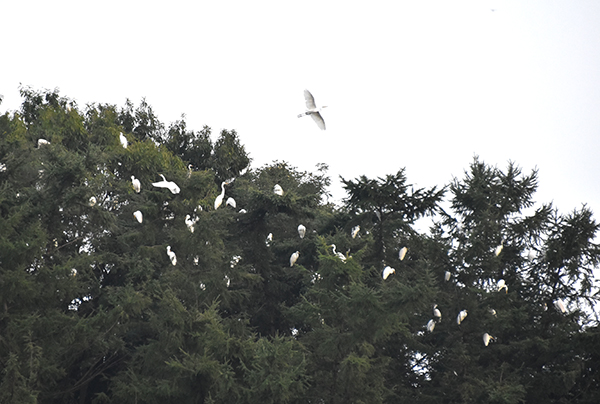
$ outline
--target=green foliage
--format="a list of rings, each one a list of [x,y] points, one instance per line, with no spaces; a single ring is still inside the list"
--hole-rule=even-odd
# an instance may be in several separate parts
[[[327,165],[321,164],[314,173],[301,172],[283,161],[252,169],[250,159],[236,132],[223,130],[213,144],[208,126],[197,132],[188,130],[184,118],[166,127],[144,99],[139,106],[88,105],[83,111],[55,90],[41,92],[22,87],[22,109],[0,116],[0,364],[0,403],[16,403],[397,403],[447,403],[598,402],[600,358],[597,321],[593,317],[597,294],[593,278],[600,254],[594,240],[599,227],[586,205],[564,216],[548,205],[535,206],[533,198],[537,185],[537,171],[525,176],[512,162],[504,172],[475,159],[466,175],[443,188],[417,189],[408,184],[403,169],[384,178],[343,180],[348,195],[341,208],[329,203]],[[415,230],[415,221],[430,214],[435,222],[428,234]],[[178,194],[153,186],[162,176],[181,187]],[[236,205],[213,206],[223,181],[225,198],[234,197]],[[432,332],[425,330],[435,305],[443,313]],[[439,208],[446,189],[450,195],[450,212]],[[133,190],[131,176],[141,181],[141,193]],[[381,275],[385,266],[396,269],[385,281]],[[564,314],[554,306],[558,298],[568,306]],[[466,309],[469,315],[458,325],[456,315]],[[175,266],[167,254],[167,245],[178,257]],[[485,332],[494,337],[485,347],[482,337]],[[300,256],[290,267],[290,255],[298,250]],[[498,290],[498,280],[503,279],[509,290]],[[283,196],[273,193],[276,183],[283,188]],[[120,133],[128,139],[127,149],[120,144]],[[297,230],[300,224],[307,229],[303,238]],[[142,224],[132,215],[142,211]]]

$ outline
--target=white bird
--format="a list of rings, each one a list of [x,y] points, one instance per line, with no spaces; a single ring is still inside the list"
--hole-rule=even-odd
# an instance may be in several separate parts
[[[77,275],[77,270],[74,268],[72,268],[71,271],[71,276],[73,276],[73,277]]]
[[[124,133],[120,132],[120,137],[119,135],[121,145],[126,149],[128,145],[128,143],[127,138],[122,134]]]
[[[460,325],[463,320],[467,317],[467,310],[463,310],[458,314],[457,319],[457,324],[459,324]]]
[[[445,281],[449,281],[451,277],[451,272],[447,271],[445,271],[445,273],[444,277]]]
[[[497,317],[497,313],[496,313],[495,309],[491,308],[489,310],[490,314],[494,316],[495,317]]]
[[[336,246],[337,245],[334,244],[330,245],[332,248],[334,256],[335,255],[341,260],[344,262],[346,261],[346,257],[341,253],[340,252],[336,252]]]
[[[484,334],[483,335],[483,341],[485,346],[488,346],[489,342],[495,338],[493,337],[487,333],[486,333]]]
[[[225,185],[227,185],[227,182],[223,181],[221,185],[222,191],[216,198],[214,204],[214,208],[215,210],[219,208],[222,203],[224,198],[225,190]]]
[[[247,210],[243,209],[242,209],[237,213],[243,214],[247,213]]]
[[[0,163],[0,172],[5,172],[7,167],[6,168],[6,164],[2,163]]]
[[[501,252],[503,248],[503,242],[495,248],[494,252],[495,256],[498,256]]]
[[[171,261],[172,265],[174,265],[175,266],[177,262],[176,254],[172,251],[170,246],[167,246],[167,254],[169,257]]]
[[[230,279],[226,274],[224,277],[225,283],[226,281],[226,286],[229,287],[230,285]]]
[[[41,145],[48,145],[51,143],[45,139],[41,138],[39,139],[38,140],[37,145],[38,149]]]
[[[435,322],[432,318],[427,324],[427,329],[429,332],[433,332],[436,323]]]
[[[189,179],[191,177],[192,171],[192,166],[193,168],[192,164],[189,164],[188,167],[188,171],[187,178]]]
[[[139,223],[142,223],[143,221],[143,216],[141,211],[138,210],[134,212],[133,215]]]
[[[437,318],[441,319],[442,315],[440,311],[437,307],[437,305],[436,303],[433,307],[433,315]]]
[[[305,235],[306,231],[306,227],[304,225],[300,224],[297,229],[299,235],[301,239],[303,239]]]
[[[160,174],[160,175],[163,179],[163,181],[160,181],[152,184],[154,187],[165,188],[169,189],[173,194],[177,194],[180,192],[180,188],[173,182],[171,181],[167,181],[164,175]]]
[[[299,251],[295,251],[290,257],[290,267],[293,267],[295,263],[299,257]]]
[[[315,104],[314,98],[308,90],[304,90],[304,94],[306,105],[307,110],[303,113],[298,115],[298,119],[306,115],[310,115],[317,125],[322,131],[326,129],[324,120],[320,114],[320,111],[328,106],[324,106],[318,109]]]
[[[353,239],[357,236],[360,230],[360,225],[357,225],[353,227],[351,231],[351,235]]]
[[[231,207],[236,208],[236,202],[234,198],[230,197],[229,197],[226,202],[226,206],[233,206]]]
[[[407,247],[402,247],[404,248],[400,249],[399,254],[399,259],[402,261],[404,258],[407,252]]]
[[[271,241],[272,243],[273,238],[273,234],[271,233],[269,233],[267,237],[265,242],[267,246],[270,246]]]
[[[136,193],[140,193],[141,189],[141,184],[139,180],[135,178],[136,177],[132,175],[131,177],[132,181],[132,185]]]
[[[498,288],[498,291],[502,290],[504,287],[506,294],[508,290],[508,288],[506,284],[504,279],[500,279],[497,284]]]
[[[195,223],[200,219],[198,217],[194,217],[193,220],[189,214],[185,216],[185,223],[191,233],[194,233],[195,228],[194,227]]]
[[[273,192],[278,195],[281,196],[283,195],[283,191],[282,187],[278,184],[276,184],[273,189]]]
[[[385,280],[393,273],[395,273],[395,269],[390,267],[391,266],[386,266],[383,271],[382,276],[383,280]]]
[[[93,197],[90,197],[88,204],[91,207],[95,206],[95,205],[97,202],[96,198],[94,197],[96,196],[91,196]]]
[[[564,313],[567,311],[564,302],[561,300],[563,299],[558,299],[554,301],[554,304],[557,309],[558,310],[562,313]]]

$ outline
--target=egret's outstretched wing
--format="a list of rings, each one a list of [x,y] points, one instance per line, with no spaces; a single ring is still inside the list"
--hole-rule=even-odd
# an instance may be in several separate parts
[[[310,114],[312,118],[316,123],[321,130],[325,130],[326,129],[324,120],[323,119],[319,112],[315,112],[315,113]]]
[[[304,95],[306,103],[306,106],[308,110],[312,110],[316,109],[316,107],[314,99],[312,95],[308,90],[304,90]]]

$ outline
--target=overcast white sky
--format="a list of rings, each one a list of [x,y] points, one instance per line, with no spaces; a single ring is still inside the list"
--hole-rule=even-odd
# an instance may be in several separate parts
[[[541,176],[537,202],[554,202],[564,214],[586,202],[600,220],[600,0],[553,1],[461,0],[343,2],[339,1],[166,1],[15,1],[2,5],[0,91],[4,96],[0,113],[20,106],[19,83],[41,90],[59,88],[62,95],[76,100],[80,106],[93,102],[123,105],[127,97],[137,105],[144,96],[165,124],[185,116],[190,129],[198,130],[208,124],[216,135],[223,129],[236,129],[256,168],[274,160],[286,161],[302,170],[314,171],[316,163],[328,163],[334,184],[332,191],[337,198],[343,196],[337,177],[384,176],[406,167],[409,182],[421,187],[441,186],[463,173],[476,154],[487,163],[504,168],[510,159],[527,171],[537,167]],[[328,129],[322,133],[311,119],[295,117],[304,110],[303,89],[311,90],[318,104],[329,106],[323,113]]]

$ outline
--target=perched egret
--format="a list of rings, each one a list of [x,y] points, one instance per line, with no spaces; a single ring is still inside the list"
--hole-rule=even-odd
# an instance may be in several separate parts
[[[95,205],[97,202],[96,198],[94,197],[96,196],[91,196],[93,197],[90,197],[88,204],[91,207],[95,206]]]
[[[271,233],[269,233],[267,237],[265,242],[267,246],[271,246],[270,245],[273,239],[273,234]]]
[[[565,313],[567,311],[564,302],[560,298],[554,301],[555,308],[556,307],[561,313]]]
[[[5,172],[7,167],[6,168],[6,164],[2,163],[0,163],[0,172]]]
[[[508,288],[506,284],[504,279],[500,279],[497,284],[498,288],[498,291],[502,290],[504,287],[506,294],[508,290]]]
[[[445,273],[444,277],[445,281],[449,281],[451,277],[451,272],[447,271],[445,271]]]
[[[494,252],[495,256],[498,256],[501,252],[503,248],[503,242],[495,248]]]
[[[436,323],[435,322],[432,318],[427,324],[427,328],[428,332],[433,332]]]
[[[170,246],[167,246],[167,254],[169,257],[171,261],[172,265],[174,265],[175,266],[177,262],[176,254],[172,251]]]
[[[383,271],[382,273],[382,277],[384,281],[385,280],[393,273],[395,273],[395,269],[390,267],[391,266],[386,266]]]
[[[186,215],[185,219],[185,223],[191,233],[194,233],[195,228],[194,227],[195,223],[200,219],[198,217],[194,217],[193,220],[190,215]]]
[[[77,275],[77,270],[74,268],[72,268],[71,271],[71,276],[73,276],[73,277]]]
[[[353,239],[357,236],[360,230],[360,225],[357,225],[353,227],[351,231],[351,235]]]
[[[336,252],[336,246],[337,245],[334,244],[330,245],[332,248],[334,256],[335,255],[341,260],[344,262],[346,261],[346,257],[341,253],[340,252]]]
[[[126,149],[128,145],[128,142],[126,137],[124,136],[122,132],[120,132],[119,139],[120,137],[120,142],[123,147],[124,148]]]
[[[497,313],[496,313],[495,309],[491,308],[489,310],[490,314],[494,316],[495,317],[497,317]]]
[[[299,251],[295,251],[290,257],[290,267],[293,267],[295,263],[299,257]]]
[[[163,181],[157,182],[152,184],[154,187],[165,188],[169,189],[173,194],[177,194],[180,192],[180,188],[173,182],[171,181],[167,181],[164,175],[160,174],[160,175],[163,179]]]
[[[194,266],[195,265],[199,265],[199,256],[195,256],[193,259]]]
[[[225,190],[224,186],[228,184],[228,183],[224,181],[223,181],[221,185],[222,191],[216,198],[214,204],[214,208],[215,210],[219,208],[222,203],[224,198]]]
[[[236,208],[236,202],[234,198],[230,197],[226,200],[226,206],[230,206],[234,208]]]
[[[205,284],[201,282],[199,285],[199,287],[201,290],[205,290],[206,289],[206,285]]]
[[[467,317],[467,310],[463,310],[458,314],[457,319],[457,324],[459,324],[460,325],[463,320]]]
[[[495,338],[493,337],[487,333],[486,333],[484,334],[483,335],[483,341],[485,346],[488,346],[489,342]]]
[[[41,138],[39,140],[38,138],[37,146],[38,148],[42,146],[43,145],[48,145],[51,143],[45,139]]]
[[[192,166],[193,168],[192,164],[189,164],[188,167],[188,171],[187,178],[189,179],[191,177],[192,171]]]
[[[305,235],[306,231],[306,227],[304,225],[300,224],[297,229],[299,235],[301,239],[303,239]]]
[[[143,221],[143,216],[141,211],[138,210],[134,212],[133,215],[139,223],[142,223]]]
[[[141,189],[141,184],[139,180],[135,178],[136,177],[132,175],[131,177],[132,181],[132,185],[136,193],[140,193]]]
[[[283,191],[282,187],[278,184],[276,184],[273,189],[273,192],[278,195],[281,196],[283,195]]]
[[[404,248],[400,249],[399,254],[399,259],[402,261],[404,259],[407,252],[407,247],[402,247]]]
[[[437,305],[436,303],[433,307],[433,313],[434,317],[441,319],[442,315],[440,311],[437,307]]]
[[[310,115],[317,125],[322,131],[326,129],[324,120],[320,114],[320,111],[324,108],[326,108],[326,106],[319,108],[316,107],[314,99],[312,95],[308,90],[304,90],[304,94],[306,105],[307,110],[303,113],[298,115],[298,119],[306,115]]]

